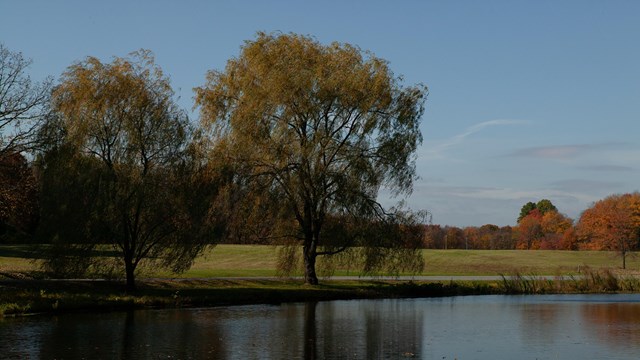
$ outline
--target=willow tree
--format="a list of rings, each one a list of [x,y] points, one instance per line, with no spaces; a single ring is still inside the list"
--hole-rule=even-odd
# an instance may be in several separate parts
[[[316,256],[334,254],[353,246],[368,246],[369,250],[402,247],[402,241],[380,244],[364,233],[335,237],[324,236],[325,226],[346,221],[351,225],[342,228],[364,228],[363,224],[395,223],[398,217],[389,216],[376,200],[380,188],[387,188],[395,195],[409,194],[415,177],[415,150],[422,140],[419,126],[427,91],[422,85],[404,87],[385,61],[352,45],[337,43],[324,45],[312,38],[294,34],[271,34],[259,33],[256,39],[245,43],[238,58],[230,59],[224,71],[208,71],[206,85],[196,89],[196,105],[200,107],[202,124],[209,129],[216,158],[234,164],[243,184],[251,189],[249,198],[277,199],[269,205],[283,215],[282,223],[295,225],[295,233],[288,234],[302,243],[306,283],[317,284]],[[406,261],[417,261],[417,252],[412,251]],[[364,264],[372,264],[370,256]],[[381,253],[367,250],[370,255]]]
[[[45,187],[43,205],[58,206],[50,211],[43,210],[43,224],[51,224],[45,233],[62,246],[91,249],[102,244],[112,244],[123,264],[128,289],[135,289],[135,272],[141,262],[149,260],[177,271],[187,269],[209,239],[204,231],[208,214],[205,202],[206,185],[199,181],[197,162],[189,161],[189,123],[185,112],[176,105],[168,79],[154,62],[152,53],[140,50],[127,58],[116,58],[109,64],[92,57],[70,66],[53,92],[53,106],[56,122],[47,125],[61,137],[44,158],[43,173]],[[86,252],[69,252],[56,253],[46,264],[55,269],[86,264]],[[55,217],[66,217],[68,212],[79,220],[73,225]],[[59,229],[56,224],[72,225],[75,229]],[[72,194],[64,194],[65,185]],[[80,254],[80,260],[68,255]]]

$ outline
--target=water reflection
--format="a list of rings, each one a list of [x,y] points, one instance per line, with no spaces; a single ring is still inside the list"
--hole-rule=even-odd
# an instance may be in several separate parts
[[[598,339],[605,344],[614,348],[622,346],[625,347],[630,343],[640,344],[640,329],[638,325],[640,322],[640,306],[634,303],[618,303],[616,304],[589,304],[582,307],[581,314],[585,321],[586,328],[592,332],[592,336]]]
[[[0,358],[115,358],[128,359],[151,358],[210,359],[271,359],[294,358],[314,359],[337,358],[394,358],[411,357],[427,359],[547,358],[618,359],[634,358],[640,351],[640,295],[617,295],[613,296],[495,296],[428,299],[317,302],[271,306],[248,306],[205,309],[143,311],[101,314],[72,314],[54,317],[43,316],[0,320]]]
[[[317,349],[316,314],[317,302],[310,302],[304,305],[304,359],[311,360],[317,359]]]
[[[403,356],[411,356],[421,353],[422,309],[411,301],[390,301],[369,302],[357,301],[325,302],[316,305],[312,317],[307,317],[306,327],[314,327],[316,349],[316,353],[319,358],[329,358],[333,357],[348,358],[397,358]]]
[[[209,321],[193,312],[161,312],[139,311],[125,313],[68,315],[50,318],[31,318],[0,322],[0,349],[8,350],[9,357],[26,358],[60,358],[64,359],[87,358],[118,358],[127,359],[171,356],[186,359],[210,358],[217,354],[224,354],[225,350],[219,330],[214,321]]]
[[[558,339],[558,335],[564,331],[561,329],[572,316],[569,309],[562,305],[555,303],[547,303],[537,304],[523,304],[520,309],[515,310],[521,315],[520,328],[523,343],[530,342],[535,342],[541,344],[554,344]]]

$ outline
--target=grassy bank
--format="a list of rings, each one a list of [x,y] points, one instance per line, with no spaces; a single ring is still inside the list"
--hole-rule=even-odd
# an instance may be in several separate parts
[[[423,250],[426,266],[422,275],[487,275],[516,274],[515,278],[506,278],[502,281],[472,282],[416,282],[324,280],[319,287],[306,286],[299,280],[266,280],[258,278],[276,275],[277,249],[267,246],[222,245],[207,250],[195,263],[190,270],[181,275],[143,270],[139,277],[139,290],[133,293],[125,292],[121,282],[97,281],[60,281],[38,280],[46,277],[38,270],[37,259],[27,246],[4,246],[0,247],[0,315],[77,311],[82,310],[101,311],[158,307],[188,307],[331,300],[342,299],[443,296],[478,294],[604,293],[611,292],[640,292],[640,280],[631,276],[638,274],[640,262],[636,256],[627,260],[628,271],[619,270],[620,258],[612,252],[523,251]],[[565,281],[538,279],[536,275],[568,275],[581,274]],[[354,269],[338,268],[335,275],[359,275]],[[245,277],[245,279],[211,279],[217,277]]]
[[[98,281],[5,280],[0,282],[0,317],[26,314],[71,312],[78,311],[109,311],[154,308],[175,308],[221,306],[251,304],[278,304],[288,302],[321,301],[348,299],[366,299],[432,297],[470,295],[507,294],[555,294],[640,292],[640,278],[617,275],[608,270],[585,269],[582,275],[563,280],[546,280],[534,275],[517,274],[498,281],[417,282],[405,281],[352,281],[330,280],[316,286],[305,285],[300,280],[228,279],[144,280],[139,282],[138,291],[126,292],[121,282]]]
[[[496,284],[480,283],[457,284],[397,282],[387,281],[327,281],[317,286],[308,286],[299,281],[273,280],[164,280],[140,281],[137,291],[127,293],[121,283],[102,281],[50,281],[36,280],[0,282],[0,317],[14,315],[40,313],[54,313],[78,311],[107,311],[152,308],[196,307],[253,304],[279,304],[285,302],[319,301],[349,299],[369,299],[403,297],[428,297],[496,293],[497,289]]]

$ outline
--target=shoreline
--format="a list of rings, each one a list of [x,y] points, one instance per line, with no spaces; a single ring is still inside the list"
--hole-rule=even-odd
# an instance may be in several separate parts
[[[126,293],[123,282],[107,280],[31,280],[24,279],[0,280],[0,318],[39,314],[59,314],[73,312],[101,312],[143,309],[212,307],[259,304],[277,304],[297,302],[367,299],[440,297],[474,295],[553,294],[599,294],[640,292],[640,280],[636,277],[621,277],[605,270],[588,272],[579,277],[559,278],[517,274],[503,277],[499,280],[473,280],[423,281],[382,279],[348,280],[325,280],[315,286],[307,285],[298,279],[248,278],[189,279],[164,279],[138,280],[138,290]]]
[[[22,280],[0,281],[0,318],[4,317],[37,314],[56,314],[72,312],[96,312],[162,308],[185,308],[264,304],[278,304],[296,302],[367,299],[431,297],[466,295],[496,294],[495,287],[485,282],[470,283],[466,285],[455,283],[444,284],[436,282],[425,283],[383,280],[379,281],[325,281],[316,287],[289,280],[191,280],[179,282],[168,280],[139,281],[137,291],[128,293],[124,289],[122,282],[102,281],[70,281]]]

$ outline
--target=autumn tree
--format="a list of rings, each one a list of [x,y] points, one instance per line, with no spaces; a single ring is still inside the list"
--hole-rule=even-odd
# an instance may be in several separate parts
[[[6,153],[0,156],[0,242],[12,242],[28,240],[31,236],[35,228],[37,222],[38,208],[37,197],[38,193],[36,180],[31,167],[24,156],[18,153]]]
[[[556,250],[560,249],[571,250],[571,240],[573,232],[573,220],[565,215],[560,213],[556,210],[549,210],[543,214],[540,220],[542,231],[544,235],[540,245],[540,249],[547,250]]]
[[[444,242],[445,232],[441,225],[431,224],[425,226],[424,245],[425,248],[434,249],[440,249],[444,248]]]
[[[577,236],[575,225],[566,230],[563,234],[559,245],[559,249],[564,250],[579,250],[579,240]]]
[[[571,228],[573,223],[572,219],[571,219],[557,211],[550,211],[543,214],[540,220],[543,232],[546,233],[562,234],[566,231]]]
[[[521,209],[519,216],[517,220],[518,223],[525,217],[531,213],[532,211],[537,210],[542,216],[548,212],[557,212],[557,209],[550,200],[546,199],[542,199],[537,203],[529,202],[524,205]]]
[[[554,205],[545,209],[545,205],[540,207],[545,211],[544,213],[537,207],[533,210],[518,223],[517,229],[518,239],[517,248],[530,250],[534,249],[553,250],[563,248],[562,241],[567,247],[566,243],[570,238],[570,232],[573,227],[573,220],[558,212]]]
[[[482,225],[479,230],[480,232],[480,241],[483,245],[483,249],[495,249],[497,243],[496,239],[500,230],[500,229],[497,225],[489,224]]]
[[[527,202],[521,209],[519,216],[517,220],[518,223],[532,211],[536,209],[536,204],[533,202]]]
[[[508,226],[504,226],[497,231],[494,236],[494,243],[496,249],[516,249],[516,240],[513,227]]]
[[[618,251],[622,258],[622,267],[626,269],[626,256],[628,252],[638,249],[640,238],[640,193],[630,193],[632,194],[612,195],[597,202],[591,207],[583,212],[577,225],[577,235],[585,248],[597,250],[611,250]]]
[[[467,227],[463,229],[469,249],[487,250],[506,249],[515,249],[515,243],[512,238],[512,232],[510,227],[501,227],[491,224],[486,224],[479,227]]]
[[[488,248],[485,241],[486,239],[481,232],[480,228],[476,227],[465,227],[463,230],[463,234],[470,249],[486,249]]]
[[[475,235],[474,237],[468,237],[468,241],[472,244],[472,248],[477,249],[496,249],[498,245],[498,238],[500,234],[500,227],[492,224],[486,224],[478,228],[474,231],[465,229],[465,232]]]
[[[52,81],[49,77],[41,83],[33,82],[26,72],[32,61],[26,58],[20,53],[12,52],[0,43],[0,158],[9,156],[34,148],[36,144],[36,133],[46,116]]]
[[[538,249],[540,241],[543,238],[544,234],[542,230],[541,220],[542,216],[538,210],[534,208],[528,215],[521,219],[517,226],[518,242],[516,246],[518,249],[525,250]]]
[[[186,270],[210,239],[203,226],[208,218],[207,184],[201,180],[199,162],[192,159],[194,151],[189,148],[189,126],[186,114],[174,102],[169,80],[155,63],[151,52],[141,50],[125,58],[115,58],[110,64],[91,57],[70,66],[53,92],[53,108],[55,116],[48,128],[62,137],[54,143],[43,165],[47,198],[42,203],[56,207],[50,212],[43,210],[45,224],[66,224],[76,229],[51,226],[45,232],[57,248],[70,249],[81,247],[83,251],[54,252],[46,264],[54,269],[79,263],[88,256],[86,250],[95,249],[102,244],[111,244],[117,253],[123,266],[128,289],[135,289],[135,271],[144,260],[178,271]],[[63,218],[69,214],[78,221],[71,225]],[[75,193],[63,194],[65,186]]]
[[[557,212],[558,210],[554,204],[549,200],[547,199],[543,199],[536,203],[536,209],[538,209],[542,215],[544,215],[549,212]]]
[[[422,139],[419,128],[426,92],[423,86],[402,86],[385,61],[352,45],[336,43],[324,46],[312,38],[294,34],[271,34],[259,33],[256,39],[245,43],[239,57],[229,60],[224,71],[209,71],[205,86],[196,89],[196,104],[200,107],[202,123],[209,129],[216,158],[236,164],[244,186],[251,188],[249,202],[258,197],[275,198],[279,201],[264,204],[283,216],[278,220],[285,224],[295,224],[295,232],[288,236],[302,245],[306,283],[317,284],[316,265],[317,256],[335,254],[353,246],[366,246],[369,250],[367,254],[373,256],[376,250],[384,250],[363,236],[348,236],[338,245],[323,235],[328,218],[349,218],[354,225],[364,219],[373,224],[385,220],[387,214],[376,198],[381,187],[389,188],[394,195],[410,193],[415,175],[415,152]],[[419,253],[414,251],[411,256],[417,260]],[[387,243],[384,251],[395,247]]]
[[[445,244],[444,249],[463,249],[467,248],[466,238],[463,230],[457,227],[453,226],[446,226],[445,229],[445,235],[444,240]]]

